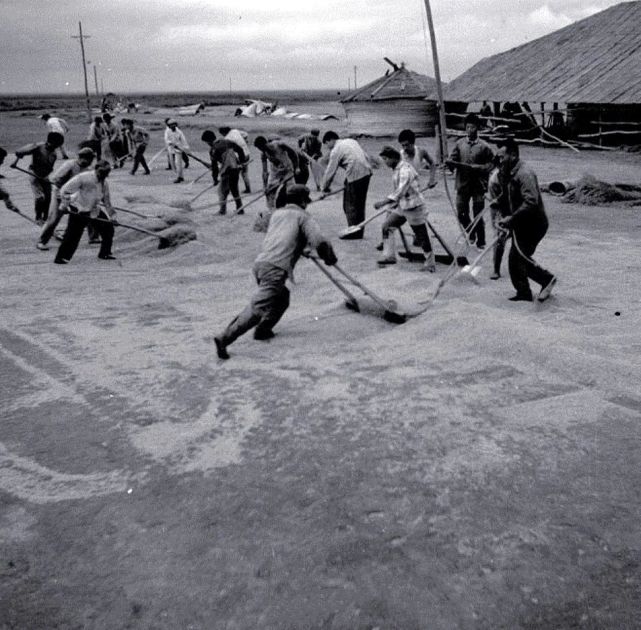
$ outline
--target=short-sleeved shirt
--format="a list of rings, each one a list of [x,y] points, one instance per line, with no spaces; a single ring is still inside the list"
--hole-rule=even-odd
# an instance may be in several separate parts
[[[458,192],[468,192],[474,195],[482,195],[485,191],[487,187],[487,180],[493,165],[494,153],[488,144],[479,138],[471,142],[466,136],[457,141],[450,155],[449,159],[456,162],[473,165],[480,165],[486,167],[483,172],[463,167],[456,167],[456,187]]]

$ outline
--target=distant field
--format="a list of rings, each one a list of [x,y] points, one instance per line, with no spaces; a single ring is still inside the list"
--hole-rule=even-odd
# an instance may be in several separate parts
[[[342,96],[339,90],[292,90],[290,91],[222,92],[140,93],[117,94],[122,103],[134,102],[153,107],[178,107],[200,102],[204,102],[206,106],[227,105],[234,105],[243,103],[248,98],[291,103],[312,101],[321,102],[336,100]],[[6,95],[0,94],[0,111],[64,109],[85,108],[85,96],[81,94]],[[93,107],[100,106],[100,98],[92,94],[91,103]]]

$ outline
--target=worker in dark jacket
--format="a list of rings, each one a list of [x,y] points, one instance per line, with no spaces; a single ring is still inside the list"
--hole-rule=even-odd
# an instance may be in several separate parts
[[[289,306],[289,291],[286,285],[287,278],[291,276],[297,261],[307,247],[313,248],[327,265],[332,265],[338,262],[330,242],[323,236],[317,223],[305,210],[310,201],[309,190],[306,186],[294,184],[287,188],[282,188],[276,202],[277,209],[272,214],[267,233],[264,239],[261,252],[256,259],[253,271],[259,287],[248,306],[228,325],[224,332],[215,338],[217,354],[220,359],[228,359],[227,347],[240,336],[256,326],[254,338],[258,340],[268,340],[274,336],[273,328],[283,315]]]
[[[469,204],[471,200],[474,219],[484,211],[484,197],[487,187],[488,176],[493,167],[493,161],[494,153],[488,144],[478,137],[479,120],[476,114],[470,114],[465,118],[466,136],[457,141],[446,163],[447,167],[456,171],[456,206],[459,222],[466,231],[471,223]],[[481,249],[485,248],[485,231],[483,219],[479,219],[469,236],[471,242],[476,243],[477,247]]]
[[[533,301],[532,294],[529,284],[530,278],[542,287],[537,299],[542,302],[548,298],[556,282],[556,278],[553,274],[541,267],[531,258],[548,229],[548,222],[536,175],[529,167],[520,160],[519,147],[513,139],[507,139],[498,151],[506,176],[511,215],[503,219],[499,224],[512,232],[512,244],[508,261],[511,280],[516,290],[516,295],[509,299],[513,301]]]

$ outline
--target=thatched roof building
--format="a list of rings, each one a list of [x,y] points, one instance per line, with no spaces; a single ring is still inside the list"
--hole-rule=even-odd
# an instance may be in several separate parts
[[[641,1],[622,3],[531,42],[482,60],[447,85],[445,95],[447,100],[471,102],[486,101],[512,102],[516,101],[612,104],[641,104]]]
[[[602,144],[639,143],[641,139],[641,1],[621,3],[531,42],[482,60],[448,84],[444,94],[447,100],[467,103],[485,101],[494,102],[497,113],[500,103],[530,103],[535,114],[539,106],[561,125],[556,131],[565,137]],[[555,104],[564,104],[567,108],[557,110]]]
[[[436,82],[433,78],[408,70],[404,64],[398,65],[385,58],[392,67],[385,75],[369,83],[351,94],[342,101],[345,110],[349,133],[356,135],[387,136],[394,135],[407,127],[419,135],[432,136],[437,122],[436,95]]]

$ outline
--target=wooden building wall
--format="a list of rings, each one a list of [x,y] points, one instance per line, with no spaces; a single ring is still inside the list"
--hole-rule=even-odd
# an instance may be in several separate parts
[[[377,101],[359,101],[343,103],[346,115],[349,134],[358,135],[367,135],[375,137],[396,136],[402,129],[412,129],[417,135],[431,137],[435,137],[435,127],[438,121],[437,107],[435,102],[421,99],[414,100],[408,99],[389,99]]]

